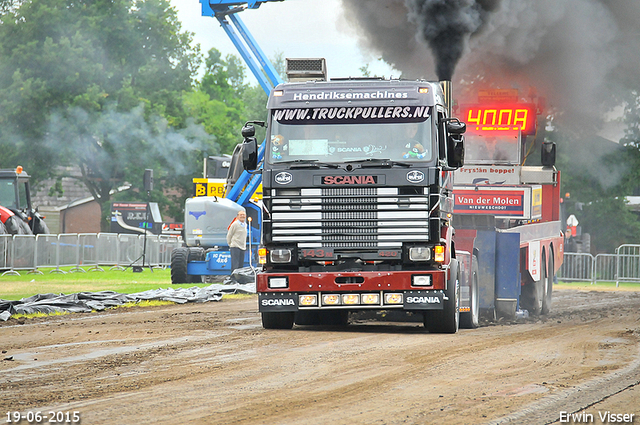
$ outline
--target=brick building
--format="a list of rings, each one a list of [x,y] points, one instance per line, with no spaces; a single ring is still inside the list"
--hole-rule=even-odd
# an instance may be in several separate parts
[[[53,179],[40,182],[32,195],[32,204],[37,207],[40,213],[45,216],[45,220],[52,234],[63,233],[98,233],[102,230],[100,224],[101,216],[100,207],[91,194],[81,181],[76,178],[80,176],[80,170],[75,167],[63,167],[58,173],[73,177],[63,177],[61,181],[63,194],[59,196],[49,196],[49,190],[57,182]],[[126,190],[130,186],[123,186],[118,190]]]

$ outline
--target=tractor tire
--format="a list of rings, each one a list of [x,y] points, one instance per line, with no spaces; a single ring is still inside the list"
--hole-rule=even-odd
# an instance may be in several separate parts
[[[549,257],[548,263],[544,264],[543,267],[546,267],[544,274],[546,280],[545,285],[545,292],[542,304],[541,314],[546,315],[550,312],[552,304],[552,296],[554,276],[554,259],[552,253]]]
[[[36,214],[32,216],[31,226],[32,224],[32,231],[34,235],[43,234],[50,234],[50,231],[47,225],[43,219],[37,214]]]
[[[185,247],[180,247],[174,249],[171,254],[171,280],[172,284],[176,284],[189,283],[189,276],[187,271],[187,267],[189,256],[189,249]]]
[[[459,330],[460,316],[459,310],[460,298],[460,274],[458,261],[452,257],[450,265],[450,277],[447,282],[447,286],[444,292],[445,298],[442,310],[430,310],[424,312],[424,325],[430,333],[455,333]]]
[[[263,328],[268,329],[290,329],[293,327],[295,315],[295,312],[262,312],[262,320]]]
[[[197,261],[204,261],[206,256],[204,248],[200,247],[188,247],[189,252],[188,257],[188,262]],[[202,275],[188,275],[188,283],[202,283]]]
[[[479,270],[477,261],[477,257],[473,256],[473,260],[470,294],[470,311],[468,312],[460,313],[460,328],[467,329],[476,329],[479,325],[479,276]]]

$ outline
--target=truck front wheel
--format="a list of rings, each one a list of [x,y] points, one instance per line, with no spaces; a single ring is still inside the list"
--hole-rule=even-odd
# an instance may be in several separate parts
[[[450,277],[447,283],[447,287],[444,293],[445,297],[442,310],[432,310],[424,312],[424,326],[432,333],[455,333],[458,331],[460,318],[459,310],[460,292],[460,278],[459,265],[457,259],[451,259],[450,268]]]
[[[294,323],[295,313],[293,312],[262,312],[262,320],[263,328],[268,329],[291,329]]]

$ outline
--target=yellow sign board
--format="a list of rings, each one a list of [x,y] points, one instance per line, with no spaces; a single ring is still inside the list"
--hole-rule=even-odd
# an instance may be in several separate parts
[[[193,195],[194,197],[203,196],[210,196],[225,197],[225,189],[226,179],[216,178],[193,178],[194,190]],[[251,199],[255,201],[262,199],[262,184],[260,184]]]

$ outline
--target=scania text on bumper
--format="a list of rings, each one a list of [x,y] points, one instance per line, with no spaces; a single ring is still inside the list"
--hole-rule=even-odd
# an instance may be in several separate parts
[[[334,309],[390,309],[419,310],[443,310],[444,294],[442,290],[431,290],[421,291],[404,291],[350,292],[346,293],[326,292],[301,293],[295,292],[277,292],[259,293],[259,312],[293,312],[301,310]]]

